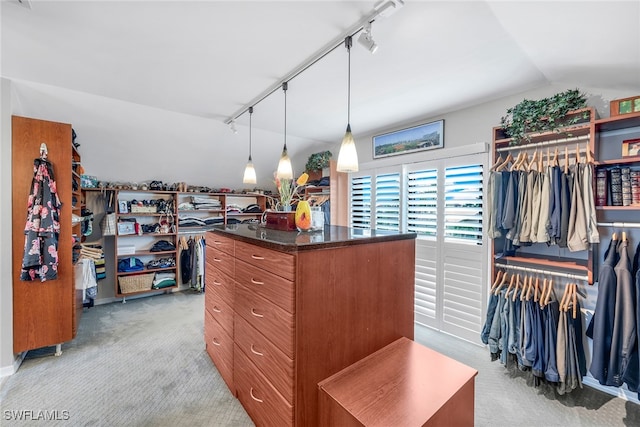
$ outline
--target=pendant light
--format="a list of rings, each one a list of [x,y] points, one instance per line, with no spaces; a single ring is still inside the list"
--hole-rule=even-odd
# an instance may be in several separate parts
[[[341,145],[338,157],[337,166],[337,172],[358,172],[358,157],[354,139],[351,131],[350,122],[350,106],[351,78],[350,68],[351,60],[350,51],[352,44],[352,36],[345,37],[345,46],[348,52],[348,116],[346,132]]]
[[[288,88],[288,82],[283,82],[282,87],[284,94],[284,144],[282,154],[277,168],[276,177],[279,179],[293,179],[293,173],[291,161],[288,155],[287,147],[286,143],[287,131],[286,127],[287,119],[287,101],[286,92]]]
[[[249,155],[248,162],[245,169],[244,173],[243,182],[245,184],[257,184],[256,174],[252,160],[252,152],[251,147],[252,141],[252,122],[253,106],[250,106],[248,112],[249,110]]]

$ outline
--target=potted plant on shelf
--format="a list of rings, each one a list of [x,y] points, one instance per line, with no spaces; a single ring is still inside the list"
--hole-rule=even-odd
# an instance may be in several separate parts
[[[309,175],[309,180],[314,181],[318,180],[322,178],[322,170],[329,166],[329,161],[332,156],[331,152],[327,150],[322,152],[315,153],[310,155],[307,162],[305,166],[306,171]]]
[[[536,101],[526,99],[515,106],[507,110],[507,115],[501,118],[501,127],[507,137],[512,139],[511,144],[515,145],[530,142],[530,133],[537,132],[558,132],[561,127],[577,123],[582,120],[589,120],[588,113],[567,118],[569,112],[581,109],[586,107],[586,95],[577,89],[571,89],[564,92]]]

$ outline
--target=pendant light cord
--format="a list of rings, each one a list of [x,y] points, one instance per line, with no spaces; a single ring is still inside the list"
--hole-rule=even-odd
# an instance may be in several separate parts
[[[288,150],[287,149],[286,143],[287,137],[287,96],[288,82],[283,82],[282,88],[284,92],[284,151]]]
[[[347,123],[350,124],[350,109],[351,87],[351,54],[350,50],[352,45],[352,38],[353,37],[349,36],[345,38],[345,43],[348,53],[348,119]]]
[[[249,161],[253,160],[252,159],[252,122],[253,106],[250,106],[248,112],[249,110],[249,141],[250,147],[249,145],[250,150],[249,157]]]

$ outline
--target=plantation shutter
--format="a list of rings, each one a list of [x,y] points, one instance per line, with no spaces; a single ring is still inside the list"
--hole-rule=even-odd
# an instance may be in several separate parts
[[[419,236],[435,238],[437,234],[437,200],[438,196],[437,179],[437,169],[429,169],[412,172],[408,172],[407,177],[407,231],[417,233]]]
[[[449,167],[445,169],[445,183],[444,187],[445,195],[444,215],[445,219],[444,228],[445,241],[479,245],[482,244],[482,196],[483,188],[482,165],[466,165],[458,167]]]
[[[376,176],[375,207],[375,229],[384,230],[400,231],[400,215],[401,211],[400,192],[400,173],[389,173]]]
[[[350,189],[351,197],[350,222],[350,226],[354,228],[371,228],[371,176],[361,176],[359,177],[352,177]]]

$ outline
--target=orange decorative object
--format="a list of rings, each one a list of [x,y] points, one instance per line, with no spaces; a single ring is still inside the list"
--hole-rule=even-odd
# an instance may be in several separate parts
[[[298,201],[298,204],[295,213],[295,224],[299,231],[307,231],[311,229],[311,209],[308,201],[304,200]]]

